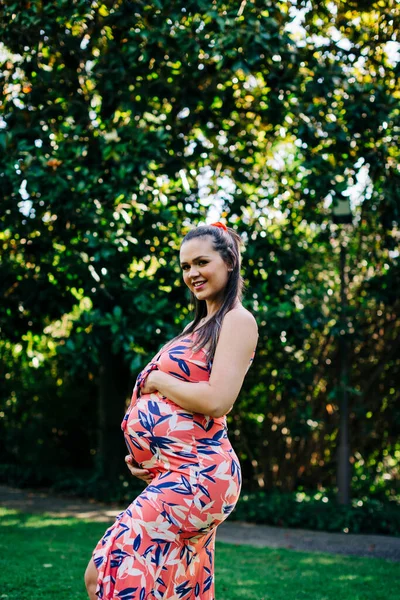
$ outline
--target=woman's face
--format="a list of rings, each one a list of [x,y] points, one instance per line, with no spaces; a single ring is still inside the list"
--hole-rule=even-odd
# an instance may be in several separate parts
[[[214,250],[211,235],[192,239],[183,243],[180,252],[180,260],[184,282],[194,294],[198,300],[210,300],[208,301],[222,300],[224,290],[227,284],[230,269],[218,252]]]

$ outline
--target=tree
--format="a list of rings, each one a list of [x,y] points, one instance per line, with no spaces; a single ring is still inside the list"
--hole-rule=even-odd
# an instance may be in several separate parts
[[[350,261],[350,335],[352,350],[352,457],[357,477],[365,466],[375,476],[377,463],[388,475],[396,462],[396,408],[399,368],[396,342],[399,325],[395,291],[399,277],[396,249],[398,242],[398,62],[388,56],[387,43],[396,41],[389,7],[378,2],[332,2],[296,3],[250,2],[144,4],[140,2],[64,2],[33,3],[20,12],[15,2],[5,7],[2,31],[6,52],[0,143],[5,151],[0,161],[3,191],[2,216],[2,332],[9,345],[19,343],[27,331],[50,336],[70,374],[85,370],[98,384],[100,466],[108,475],[119,469],[123,447],[118,427],[132,382],[129,378],[165,340],[175,334],[188,315],[180,284],[176,255],[182,232],[205,217],[213,202],[248,243],[245,257],[248,288],[247,306],[256,313],[260,328],[260,346],[243,394],[229,418],[243,464],[246,484],[291,489],[299,485],[332,485],[336,468],[334,454],[337,433],[338,259],[337,229],[331,227],[329,202],[350,190],[356,199],[356,231],[348,240]],[[376,437],[370,444],[364,432]]]
[[[156,348],[165,337],[174,333],[185,313],[180,290],[176,288],[177,268],[174,259],[185,218],[205,216],[206,209],[200,206],[197,196],[199,174],[206,166],[218,173],[222,160],[240,170],[239,163],[246,164],[247,148],[256,141],[255,113],[248,110],[248,74],[268,68],[273,79],[283,71],[263,49],[268,39],[276,52],[285,51],[288,40],[281,28],[284,18],[278,7],[257,2],[244,16],[233,1],[218,8],[206,2],[163,6],[129,2],[91,3],[34,3],[21,12],[14,3],[6,6],[2,38],[9,53],[5,65],[2,145],[6,151],[0,164],[4,189],[2,217],[5,257],[2,266],[6,303],[3,307],[4,334],[15,342],[27,328],[39,332],[86,297],[91,305],[74,323],[65,346],[78,370],[77,356],[84,356],[83,368],[98,371],[100,464],[108,475],[118,469],[122,441],[117,426],[130,387],[129,368],[137,370],[144,356]],[[273,110],[259,102],[255,111],[273,115]]]

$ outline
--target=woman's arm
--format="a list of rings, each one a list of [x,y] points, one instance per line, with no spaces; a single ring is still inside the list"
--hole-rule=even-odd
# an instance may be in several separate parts
[[[220,417],[226,414],[233,405],[238,395],[248,368],[250,360],[257,342],[258,335],[257,324],[251,313],[243,310],[234,310],[227,313],[223,321],[209,381],[195,383],[182,381],[175,377],[158,370],[152,370],[141,392],[148,393],[156,390],[183,408],[190,411],[214,417]]]

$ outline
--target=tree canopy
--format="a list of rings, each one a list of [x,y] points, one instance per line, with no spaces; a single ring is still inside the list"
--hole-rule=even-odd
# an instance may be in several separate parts
[[[60,1],[5,5],[1,24],[3,92],[0,127],[1,237],[1,344],[7,373],[1,393],[4,448],[14,461],[26,446],[20,423],[32,419],[32,439],[38,434],[43,443],[34,460],[53,460],[48,448],[64,448],[66,461],[98,457],[98,467],[110,474],[121,468],[123,443],[118,426],[134,375],[163,342],[177,333],[190,317],[176,257],[180,240],[187,229],[216,212],[242,234],[245,245],[246,304],[259,321],[260,339],[257,357],[230,419],[233,442],[245,467],[247,485],[292,489],[298,485],[334,485],[338,419],[338,341],[341,334],[339,256],[341,244],[347,247],[348,308],[345,334],[350,344],[351,439],[354,485],[364,491],[363,476],[392,491],[400,453],[396,436],[400,415],[396,404],[399,386],[398,246],[399,234],[399,60],[396,37],[399,9],[395,2],[173,2],[109,1]],[[348,194],[352,201],[355,225],[338,227],[331,222],[331,205]],[[81,450],[74,448],[74,433],[85,409],[90,415],[88,442],[80,437]],[[62,408],[74,403],[73,416],[65,417],[51,405],[55,394]]]

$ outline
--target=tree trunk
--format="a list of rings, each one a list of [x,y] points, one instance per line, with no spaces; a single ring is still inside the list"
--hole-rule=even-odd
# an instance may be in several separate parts
[[[105,344],[100,352],[98,411],[98,435],[97,470],[107,478],[113,478],[117,475],[126,471],[126,466],[124,462],[124,457],[127,451],[121,428],[121,422],[125,413],[126,402],[129,395],[131,379],[129,369],[125,363],[122,356],[113,354],[109,344]]]

